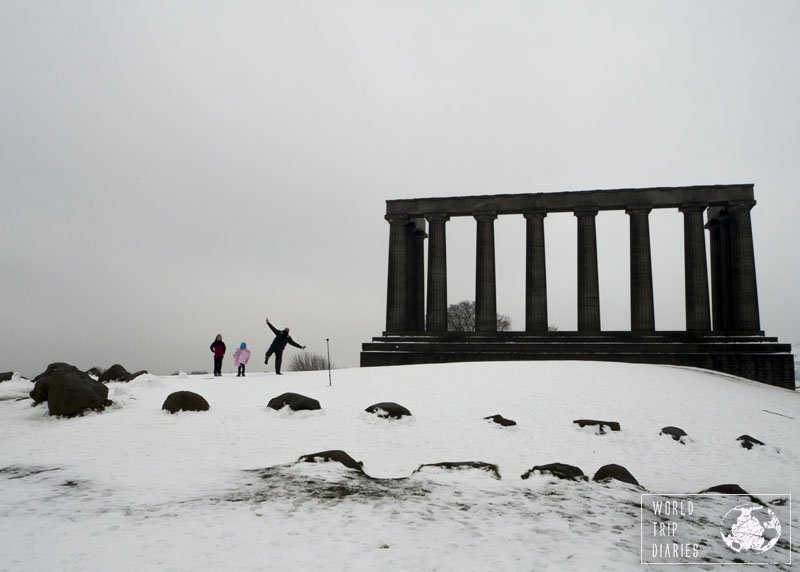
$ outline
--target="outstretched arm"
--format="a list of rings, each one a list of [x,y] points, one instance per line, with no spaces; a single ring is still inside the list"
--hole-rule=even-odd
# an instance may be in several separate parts
[[[288,337],[287,340],[289,344],[300,349],[305,349],[305,346],[303,346],[294,341],[291,337]]]
[[[272,325],[267,318],[267,320],[266,322],[275,335],[278,335],[280,332],[280,330],[279,330]]]

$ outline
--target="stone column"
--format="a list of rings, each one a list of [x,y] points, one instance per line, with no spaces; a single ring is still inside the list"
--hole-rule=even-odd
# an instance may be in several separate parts
[[[414,225],[411,229],[411,247],[412,251],[411,262],[411,290],[410,301],[411,307],[410,311],[411,315],[410,331],[425,331],[425,273],[424,242],[427,237],[425,230],[425,218],[418,218],[414,220]]]
[[[496,286],[495,263],[494,228],[493,224],[497,216],[495,212],[483,212],[474,214],[477,224],[476,269],[476,332],[495,332],[497,326],[496,317]]]
[[[547,213],[543,211],[525,211],[526,225],[526,318],[525,327],[526,331],[548,331],[546,272],[545,255],[544,225],[543,221]]]
[[[446,223],[450,218],[444,214],[426,215],[429,227],[428,264],[427,319],[427,330],[434,332],[447,332],[447,276],[446,253]]]
[[[684,235],[685,281],[686,329],[693,332],[704,332],[710,330],[710,322],[708,278],[703,220],[704,204],[698,205],[683,205],[679,210],[684,214]]]
[[[708,221],[705,227],[709,230],[710,256],[712,326],[714,331],[726,331],[731,329],[731,322],[732,310],[730,302],[731,285],[730,270],[730,238],[728,216],[726,211],[719,209],[708,209]],[[716,211],[712,217],[711,210]]]
[[[655,331],[652,271],[649,224],[649,215],[651,208],[644,208],[636,207],[627,209],[626,213],[630,216],[630,285],[631,307],[631,331]]]
[[[730,203],[727,208],[729,215],[730,231],[732,298],[732,306],[734,310],[734,330],[746,332],[760,331],[760,320],[755,267],[754,252],[750,212],[756,202]]]
[[[598,211],[594,210],[576,210],[574,214],[578,220],[578,331],[583,332],[601,331],[599,296],[599,284],[595,217]]]
[[[390,225],[388,264],[386,325],[386,333],[395,333],[404,332],[409,329],[410,322],[408,313],[409,305],[409,286],[410,246],[408,226],[409,222],[408,217],[401,215],[386,215],[386,219]]]

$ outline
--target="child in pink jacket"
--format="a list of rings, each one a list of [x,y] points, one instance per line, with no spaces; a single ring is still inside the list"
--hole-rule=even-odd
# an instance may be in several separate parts
[[[245,342],[242,342],[239,347],[235,351],[233,355],[235,365],[238,365],[237,377],[245,377],[245,366],[249,360],[250,354],[250,350],[248,350]]]

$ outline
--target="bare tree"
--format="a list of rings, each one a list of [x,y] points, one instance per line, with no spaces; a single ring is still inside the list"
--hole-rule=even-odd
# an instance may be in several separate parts
[[[328,369],[328,359],[323,355],[310,352],[294,353],[289,361],[288,370],[291,371],[315,371]],[[332,369],[336,368],[332,363],[331,368]]]
[[[448,331],[466,332],[475,331],[475,301],[464,300],[458,303],[449,305],[447,312],[447,327]],[[497,314],[496,318],[497,322],[497,331],[510,331],[511,327],[511,320],[509,316],[501,314]]]

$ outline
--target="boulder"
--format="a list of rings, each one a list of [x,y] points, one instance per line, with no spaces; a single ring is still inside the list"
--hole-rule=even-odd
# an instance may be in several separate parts
[[[121,364],[114,364],[99,376],[98,380],[104,383],[116,381],[129,381],[130,374]]]
[[[131,373],[126,381],[128,381],[129,382],[142,375],[148,374],[148,370],[141,370],[134,373]]]
[[[297,393],[288,392],[271,399],[268,403],[267,407],[276,410],[280,410],[287,406],[293,411],[308,410],[317,410],[321,409],[319,401]]]
[[[297,462],[307,462],[311,463],[326,462],[337,462],[350,469],[363,473],[363,462],[355,461],[349,454],[342,450],[329,450],[312,454],[304,455],[299,458]]]
[[[536,473],[552,475],[560,479],[571,480],[587,480],[588,478],[579,467],[574,466],[562,463],[550,463],[550,464],[535,466],[521,476],[522,480],[528,479],[531,475]]]
[[[420,465],[414,472],[419,472],[423,469],[428,467],[441,468],[451,470],[456,470],[475,469],[484,471],[490,473],[494,478],[499,479],[501,478],[499,472],[498,466],[494,464],[477,461],[464,461],[462,462],[445,462],[426,464]]]
[[[14,372],[2,372],[4,373],[0,373],[0,382],[6,381],[10,381],[13,377],[14,376]]]
[[[659,435],[666,435],[671,437],[675,440],[685,444],[682,438],[687,436],[687,433],[683,430],[677,427],[671,426],[666,426],[661,429]]]
[[[737,438],[737,441],[740,441],[741,447],[749,450],[753,448],[753,445],[763,446],[766,444],[761,441],[751,436],[745,434]]]
[[[711,493],[737,495],[747,495],[750,501],[757,504],[766,505],[764,501],[750,494],[737,484],[729,483],[727,484],[720,484],[701,491],[699,494],[706,494]]]
[[[166,410],[173,414],[179,411],[208,411],[210,407],[207,401],[199,394],[189,391],[180,391],[172,393],[168,396],[162,406],[162,410]]]
[[[497,414],[483,418],[486,420],[490,420],[497,424],[505,427],[517,425],[516,421],[504,418],[502,415]]]
[[[41,379],[47,377],[51,375],[55,372],[62,369],[68,369],[72,371],[80,371],[78,368],[70,364],[63,362],[55,362],[50,364],[46,367],[45,371],[34,377],[31,382],[35,383]]]
[[[625,467],[615,464],[609,464],[601,467],[594,475],[593,480],[597,482],[602,482],[610,480],[616,480],[631,484],[638,486],[641,486],[633,476]]]
[[[572,422],[579,425],[578,426],[582,428],[588,426],[594,426],[598,427],[598,434],[605,434],[605,430],[606,426],[610,431],[621,431],[620,423],[613,421],[601,421],[589,419],[579,419]]]
[[[701,491],[699,494],[713,493],[726,494],[733,494],[750,495],[740,485],[736,484],[720,484]]]
[[[405,416],[412,416],[411,412],[403,406],[393,402],[382,402],[370,406],[364,410],[375,415],[382,418],[388,418],[399,419]]]
[[[90,410],[100,411],[112,403],[108,398],[108,388],[100,382],[92,378],[84,372],[74,372],[66,370],[60,370],[49,377],[49,389],[47,398],[50,415],[72,417],[85,413]]]
[[[32,380],[34,387],[29,395],[33,400],[35,405],[48,401],[49,389],[51,381],[57,376],[62,374],[69,373],[87,377],[89,376],[73,365],[62,362],[57,362],[48,365],[45,371],[38,375]]]

